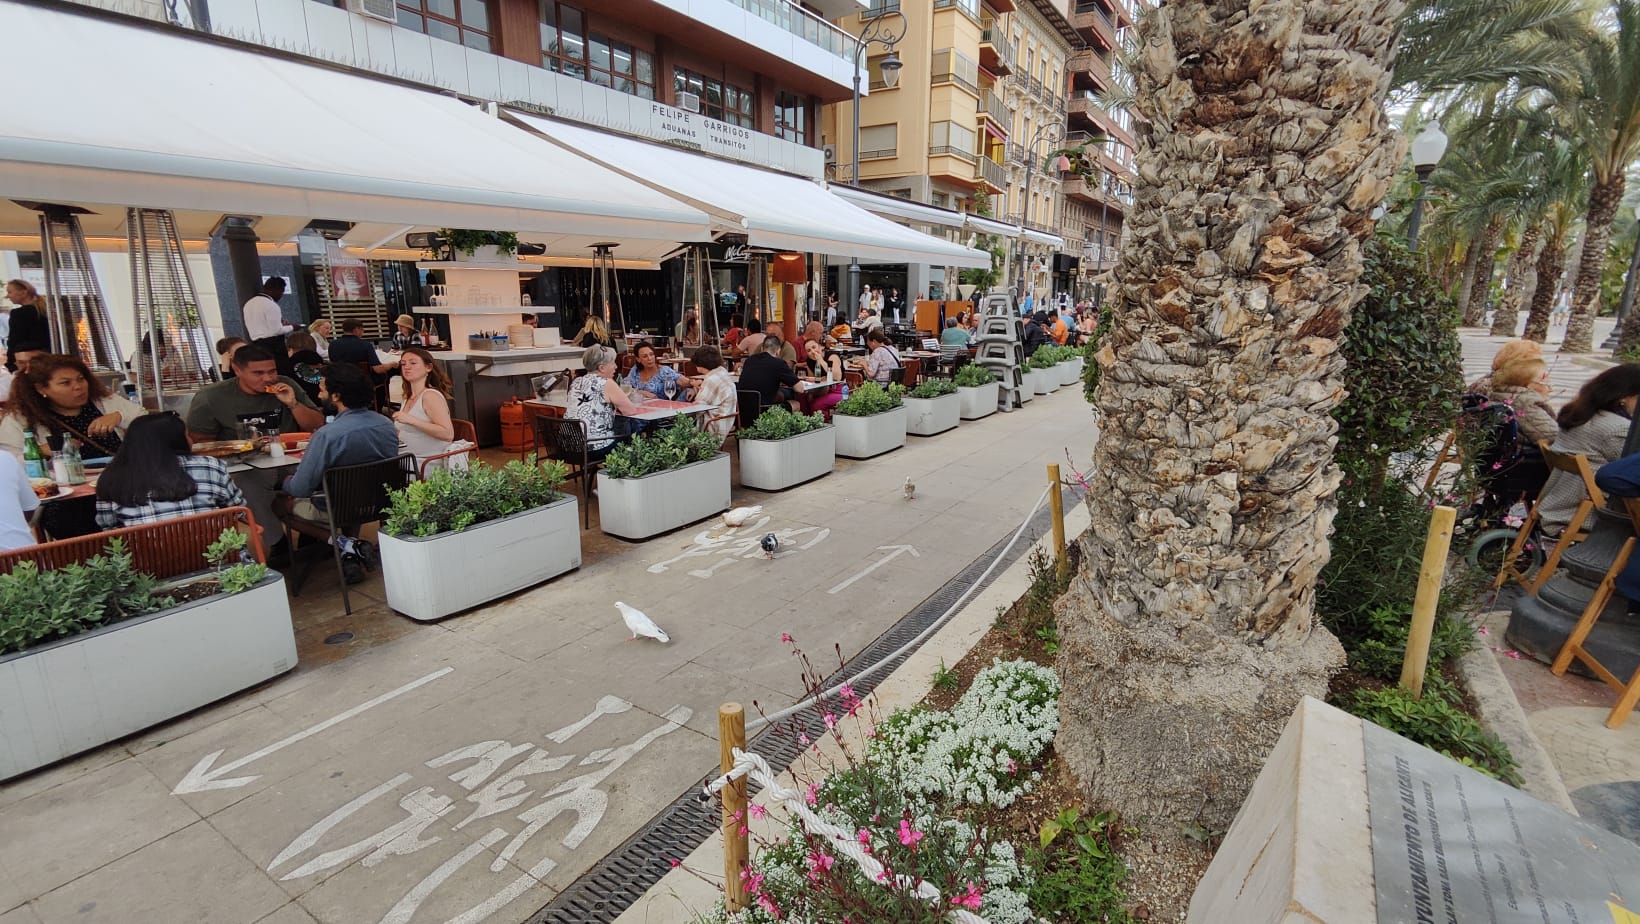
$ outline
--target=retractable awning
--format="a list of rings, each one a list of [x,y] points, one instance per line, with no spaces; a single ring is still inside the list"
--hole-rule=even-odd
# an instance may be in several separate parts
[[[965,228],[965,213],[927,205],[898,197],[837,184],[830,184],[827,189],[832,194],[874,214],[954,228]]]
[[[913,263],[962,267],[990,267],[991,255],[910,229],[851,204],[811,180],[708,157],[667,145],[650,143],[524,113],[508,112],[508,116],[527,129],[712,214],[716,228],[747,234],[750,245],[855,258],[868,262]]]
[[[1037,231],[1026,227],[1021,233],[1025,240],[1057,249],[1063,248],[1063,239],[1059,236]]]
[[[977,232],[996,235],[1010,239],[1018,238],[1024,230],[1019,226],[985,218],[967,213],[966,217],[966,227]]]
[[[0,0],[0,34],[21,37],[6,60],[15,73],[33,75],[34,89],[11,93],[0,126],[0,198],[83,204],[101,211],[128,206],[362,222],[380,240],[394,231],[438,226],[514,231],[561,254],[582,255],[595,240],[652,241],[657,255],[679,242],[710,239],[706,213],[526,133],[456,98],[379,79],[249,51],[165,27],[135,26],[90,14]]]

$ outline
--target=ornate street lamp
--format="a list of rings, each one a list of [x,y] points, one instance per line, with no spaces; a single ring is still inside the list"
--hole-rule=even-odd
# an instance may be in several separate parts
[[[1036,151],[1042,140],[1057,140],[1063,137],[1064,125],[1059,122],[1048,122],[1040,125],[1033,134],[1026,151],[1026,172],[1024,186],[1021,193],[1020,212],[1022,228],[1028,216],[1029,195],[1032,178],[1037,157]],[[1027,292],[1025,239],[1022,233],[1019,248],[1019,261],[1020,275],[1018,301],[1022,305]]]
[[[859,187],[861,72],[861,56],[866,48],[874,43],[883,45],[889,52],[879,65],[885,87],[892,88],[897,86],[903,63],[894,48],[908,31],[908,21],[902,12],[894,10],[869,20],[856,40],[854,56],[851,183]],[[844,303],[852,306],[860,291],[858,256],[851,256],[848,273],[848,301]]]
[[[1411,143],[1411,154],[1419,186],[1408,224],[1408,248],[1415,252],[1418,248],[1418,239],[1427,182],[1434,169],[1447,149],[1448,139],[1442,130],[1438,121],[1431,121]]]

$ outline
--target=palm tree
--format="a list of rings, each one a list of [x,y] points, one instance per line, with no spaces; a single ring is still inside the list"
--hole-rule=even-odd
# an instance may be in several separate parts
[[[1495,314],[1489,333],[1494,336],[1515,336],[1519,322],[1519,311],[1525,299],[1525,294],[1531,291],[1535,285],[1535,270],[1542,230],[1538,223],[1528,223],[1522,232],[1520,240],[1507,265],[1505,273],[1506,287]]]
[[[1162,3],[1146,15],[1134,65],[1140,179],[1117,270],[1115,323],[1098,358],[1102,374],[1095,401],[1103,427],[1090,474],[1091,522],[1082,577],[1063,610],[1061,727],[1057,746],[1090,801],[1132,818],[1192,821],[1213,830],[1227,827],[1297,701],[1322,694],[1344,658],[1338,642],[1314,619],[1315,578],[1326,561],[1339,473],[1332,460],[1333,408],[1342,397],[1339,337],[1362,294],[1362,246],[1404,147],[1383,112],[1401,0],[1271,0],[1250,6],[1240,0]]]
[[[1584,221],[1583,249],[1575,279],[1571,314],[1561,351],[1576,353],[1591,351],[1593,322],[1600,309],[1600,279],[1613,222],[1625,190],[1625,172],[1640,155],[1640,0],[1613,0],[1608,14],[1584,31],[1572,57],[1578,68],[1577,80],[1549,82],[1557,111],[1588,156],[1591,183]]]

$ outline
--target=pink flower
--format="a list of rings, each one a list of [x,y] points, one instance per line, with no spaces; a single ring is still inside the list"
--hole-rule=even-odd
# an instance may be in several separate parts
[[[808,786],[805,798],[806,803],[811,807],[816,807],[818,803],[818,793],[819,787],[817,783],[811,782]]]
[[[847,701],[856,699],[856,694],[854,689],[851,685],[845,684],[839,688],[839,694],[843,700]]]
[[[1489,629],[1484,626],[1480,626],[1478,629],[1479,634],[1484,635],[1489,635]]]
[[[899,841],[903,846],[914,847],[925,836],[923,832],[917,831],[912,828],[908,819],[901,819],[899,831]]]
[[[869,849],[871,840],[869,832],[865,829],[859,829],[856,836],[857,841],[863,846]]]
[[[778,920],[782,917],[779,909],[767,892],[758,893],[757,903],[763,910]]]
[[[952,901],[955,905],[977,911],[982,906],[982,891],[970,881],[967,885],[967,891],[962,895],[957,897]]]
[[[834,714],[828,712],[823,714],[823,719],[828,730],[834,729],[837,722],[837,716]]]
[[[763,819],[767,814],[765,806],[761,804],[754,804],[749,807],[749,811],[753,819]]]
[[[800,745],[806,746],[811,743],[811,739],[804,732],[799,732],[798,738]]]
[[[793,637],[788,633],[782,632],[780,639],[782,643],[793,643]]]
[[[831,871],[835,858],[820,851],[814,851],[807,856],[810,870],[808,877],[811,881],[818,881],[819,875]]]
[[[1511,649],[1504,652],[1505,656],[1519,661],[1523,656],[1516,650]]]
[[[1011,756],[1007,762],[1006,768],[1008,773],[1012,774],[1017,772],[1017,763]]]
[[[671,868],[678,868],[681,864],[681,860],[677,858],[672,858],[668,861]]]
[[[755,892],[760,891],[764,880],[763,874],[759,873],[752,873],[745,869],[741,870],[741,878],[746,880],[746,890]]]

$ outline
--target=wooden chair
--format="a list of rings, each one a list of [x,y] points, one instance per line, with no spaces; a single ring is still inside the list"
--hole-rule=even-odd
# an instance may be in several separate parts
[[[9,573],[19,562],[32,561],[45,571],[83,562],[104,552],[113,539],[120,538],[132,560],[133,570],[164,579],[200,572],[209,567],[203,552],[226,528],[245,532],[248,538],[247,547],[258,563],[266,563],[266,554],[253,515],[247,507],[237,506],[179,517],[158,522],[127,527],[0,552],[0,573]]]
[[[416,477],[416,462],[413,454],[405,453],[393,458],[355,465],[330,467],[322,476],[329,522],[304,519],[288,513],[279,518],[292,538],[292,557],[295,562],[298,537],[303,536],[329,544],[343,594],[345,612],[351,615],[351,605],[339,538],[345,535],[354,535],[360,526],[381,520],[390,501],[389,491],[401,489]],[[300,563],[292,570],[292,594],[298,596],[313,562]]]
[[[590,438],[585,421],[577,418],[538,416],[534,418],[536,444],[543,449],[546,456],[557,459],[571,469],[571,477],[580,482],[584,529],[590,529],[590,501],[592,480],[600,464],[599,460],[594,460],[589,446]]]
[[[454,432],[454,441],[465,441],[472,444],[470,448],[451,450],[422,459],[418,472],[418,479],[425,480],[429,469],[443,460],[462,455],[470,456],[469,462],[476,460],[478,451],[476,429],[472,422],[452,417],[452,424]]]
[[[1507,553],[1492,588],[1500,590],[1511,577],[1520,582],[1528,594],[1535,594],[1540,586],[1554,573],[1563,554],[1572,544],[1587,537],[1585,525],[1591,512],[1606,505],[1606,498],[1595,482],[1593,471],[1585,455],[1552,451],[1547,442],[1539,440],[1538,447],[1551,471],[1561,471],[1580,479],[1585,492],[1571,519],[1550,551],[1543,565],[1530,579],[1518,564],[1527,545],[1533,539],[1540,521],[1540,504],[1548,488],[1547,482],[1530,509]]]
[[[903,359],[903,374],[901,382],[908,389],[916,386],[921,378],[922,360],[915,358]]]
[[[1621,502],[1635,532],[1627,538],[1551,666],[1552,674],[1562,676],[1574,659],[1580,661],[1604,682],[1618,691],[1619,697],[1605,723],[1608,728],[1617,729],[1624,725],[1640,698],[1640,668],[1636,669],[1626,683],[1618,678],[1587,650],[1582,647],[1602,612],[1616,591],[1615,580],[1627,565],[1640,539],[1640,498],[1621,498]]]

